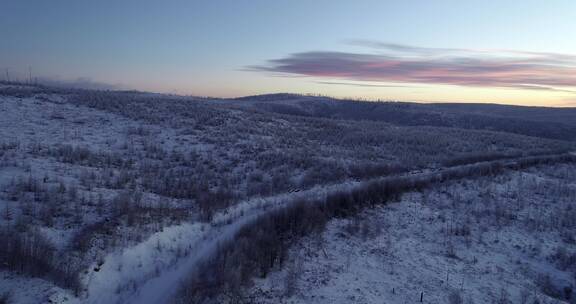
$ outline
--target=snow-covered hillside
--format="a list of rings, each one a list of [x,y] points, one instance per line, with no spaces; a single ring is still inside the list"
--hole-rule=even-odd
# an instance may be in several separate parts
[[[576,297],[573,293],[576,283],[576,165],[558,165],[533,168],[519,172],[509,172],[500,176],[447,183],[420,193],[406,193],[399,201],[361,213],[357,218],[331,220],[324,232],[307,237],[292,248],[287,266],[264,279],[255,279],[255,285],[244,293],[245,298],[255,299],[253,303],[419,303],[422,297],[424,303],[574,303]]]
[[[253,107],[256,100],[220,100],[146,93],[79,90],[0,84],[0,242],[0,299],[9,298],[8,303],[140,303],[144,301],[164,301],[177,292],[181,280],[204,259],[219,248],[221,239],[232,238],[244,224],[264,213],[299,199],[321,197],[330,192],[354,187],[363,181],[384,176],[433,171],[442,166],[573,150],[573,142],[501,132],[443,127],[394,125],[384,122],[270,112]],[[150,295],[157,291],[164,293],[158,297]]]

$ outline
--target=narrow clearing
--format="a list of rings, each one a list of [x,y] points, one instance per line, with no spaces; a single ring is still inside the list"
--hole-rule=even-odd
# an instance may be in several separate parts
[[[358,187],[362,183],[355,181],[349,182],[320,187],[320,186],[304,191],[287,193],[266,198],[253,199],[229,208],[215,216],[212,224],[195,245],[191,253],[180,260],[168,269],[163,271],[143,284],[137,286],[128,294],[117,294],[112,290],[102,291],[107,294],[97,293],[91,293],[85,301],[87,303],[123,303],[144,304],[167,303],[176,295],[182,281],[193,275],[199,263],[208,259],[218,250],[220,245],[233,240],[236,234],[244,227],[249,225],[260,216],[265,216],[271,212],[287,206],[298,198],[303,197],[317,197],[324,198],[330,193],[335,191],[348,190]],[[375,181],[384,179],[408,176],[418,178],[428,178],[459,167],[425,171],[417,170],[394,176],[383,177],[370,180]],[[515,164],[520,158],[503,161],[485,162],[486,163],[500,163],[505,166],[510,166]],[[470,165],[458,166],[465,167]]]

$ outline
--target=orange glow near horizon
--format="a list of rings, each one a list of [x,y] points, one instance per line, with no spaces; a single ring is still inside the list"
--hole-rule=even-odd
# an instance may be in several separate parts
[[[227,98],[272,93],[292,93],[321,95],[339,98],[351,98],[355,99],[428,103],[447,102],[476,103],[489,103],[532,106],[565,107],[576,107],[576,95],[565,92],[528,90],[509,88],[468,87],[449,85],[428,85],[388,83],[383,86],[379,84],[359,82],[346,82],[331,84],[325,84],[320,81],[325,79],[268,77],[253,77],[236,81],[232,80],[226,81],[227,85],[223,87],[207,78],[199,82],[194,80],[189,82],[184,80],[180,83],[167,83],[163,84],[160,80],[154,83],[149,83],[145,86],[137,89],[147,91],[185,95],[217,97]],[[255,81],[267,89],[256,88],[249,84]],[[186,89],[174,89],[182,87]]]

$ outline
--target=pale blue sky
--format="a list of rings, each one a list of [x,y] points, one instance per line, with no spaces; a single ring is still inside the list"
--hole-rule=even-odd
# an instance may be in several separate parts
[[[35,0],[0,0],[0,69],[9,68],[12,74],[23,73],[32,65],[35,75],[68,80],[83,77],[99,82],[119,84],[129,88],[188,94],[228,96],[283,91],[389,99],[461,101],[487,100],[497,93],[489,87],[478,93],[478,87],[441,94],[445,84],[419,86],[417,95],[412,88],[364,88],[347,85],[326,85],[318,82],[338,80],[336,76],[322,77],[298,74],[246,71],[246,67],[266,65],[268,60],[286,58],[292,54],[317,51],[380,54],[381,50],[349,44],[350,40],[366,40],[420,47],[486,50],[513,50],[576,54],[576,1],[552,1],[520,0],[498,1],[303,1],[167,1],[127,0],[123,1]],[[508,90],[501,102],[518,103],[517,96]],[[571,94],[567,93],[553,100],[571,100]],[[344,79],[348,81],[364,81],[360,79]]]

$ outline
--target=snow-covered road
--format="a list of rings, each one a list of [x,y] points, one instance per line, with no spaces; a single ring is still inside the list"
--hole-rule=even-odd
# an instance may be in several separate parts
[[[122,303],[145,304],[169,303],[176,293],[181,285],[182,281],[194,273],[195,266],[215,253],[220,244],[232,240],[241,227],[243,227],[256,218],[260,213],[256,212],[239,219],[232,224],[215,228],[207,234],[205,241],[201,241],[195,248],[193,252],[174,267],[165,271],[159,276],[148,281],[138,289],[137,293],[128,299],[122,301]]]
[[[273,211],[287,206],[299,198],[306,198],[310,199],[326,197],[328,193],[340,190],[351,190],[360,185],[360,181],[347,181],[342,183],[323,186],[317,186],[307,190],[285,193],[264,198],[251,199],[231,207],[217,214],[214,218],[211,225],[207,225],[188,255],[181,258],[168,268],[162,270],[156,275],[131,290],[118,293],[112,288],[90,293],[84,302],[94,304],[112,303],[147,304],[168,303],[175,296],[183,281],[193,275],[199,263],[208,259],[218,250],[220,244],[233,240],[237,233],[256,219]],[[414,177],[429,178],[445,171],[453,170],[458,167],[432,170],[419,170],[407,172],[393,177],[409,176]],[[510,159],[503,161],[495,161],[507,166],[515,163],[519,159]],[[391,177],[387,176],[373,179],[379,180]],[[463,165],[462,168],[470,165]]]
[[[284,193],[263,198],[254,198],[238,204],[216,214],[209,228],[194,246],[190,254],[173,265],[169,269],[165,269],[157,276],[150,279],[143,284],[138,286],[136,290],[127,294],[115,294],[113,289],[105,290],[106,296],[99,292],[90,293],[86,302],[93,304],[116,303],[139,304],[147,304],[168,303],[175,296],[183,281],[193,275],[197,265],[211,257],[218,249],[220,244],[233,240],[237,232],[248,225],[258,217],[287,206],[291,203],[301,198],[313,199],[318,198],[324,198],[330,193],[342,190],[351,190],[362,183],[355,180],[340,183],[314,187],[310,189]],[[426,176],[439,172],[434,169],[434,173],[428,170],[417,170],[404,173],[396,176]],[[380,177],[372,180],[377,180],[390,177]]]
[[[236,233],[263,214],[285,207],[299,198],[315,198],[324,197],[333,191],[350,189],[361,183],[357,181],[349,181],[340,183],[314,187],[310,189],[289,192],[266,197],[253,198],[239,203],[216,214],[210,224],[203,224],[201,229],[195,226],[199,224],[184,223],[174,227],[169,227],[151,237],[142,243],[131,248],[124,249],[123,254],[113,253],[106,257],[99,273],[92,273],[92,277],[88,282],[88,296],[81,302],[93,304],[125,303],[144,304],[168,303],[178,290],[183,280],[194,274],[195,266],[212,256],[221,244],[233,239]],[[149,263],[157,259],[164,261],[169,261],[178,257],[157,257],[157,255],[176,255],[174,250],[158,253],[154,252],[156,242],[166,239],[173,239],[176,233],[181,237],[175,241],[181,244],[174,245],[168,241],[174,247],[191,247],[188,255],[182,257],[171,263],[156,273],[153,265],[140,266],[132,270],[128,269],[117,270],[124,264],[140,264],[132,260],[137,258]],[[120,283],[128,285],[127,279],[145,277],[150,278],[128,288],[119,288]],[[190,233],[181,233],[185,229],[196,229]],[[133,271],[137,272],[120,275],[120,271],[128,272]],[[182,235],[191,239],[182,239]]]

